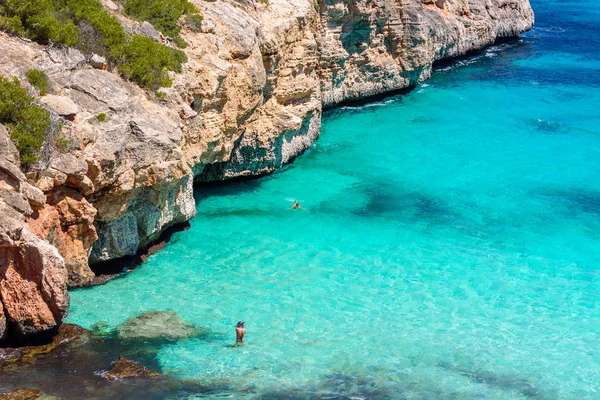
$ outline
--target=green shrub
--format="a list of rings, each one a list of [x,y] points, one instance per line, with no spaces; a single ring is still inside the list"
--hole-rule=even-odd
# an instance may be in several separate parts
[[[8,126],[11,131],[10,136],[19,151],[22,165],[25,168],[36,162],[39,158],[41,147],[46,138],[46,134],[51,124],[49,112],[34,104],[34,99],[28,94],[27,89],[23,88],[17,78],[9,79],[0,76],[0,122]]]
[[[23,35],[42,44],[47,44],[54,43],[67,46],[73,46],[77,41],[77,28],[72,21],[63,18],[56,8],[52,0],[5,0],[4,5],[0,6],[0,15],[2,15],[2,28],[10,33]]]
[[[9,17],[0,15],[0,30],[4,31],[10,34],[21,36],[26,36],[25,28],[24,28],[20,18],[17,16]]]
[[[185,23],[188,28],[194,32],[200,32],[201,30],[203,18],[201,15],[197,14],[193,14],[186,16]]]
[[[98,54],[111,57],[115,61],[119,58],[122,52],[127,36],[117,18],[108,13],[102,6],[98,0],[61,0],[58,4],[66,11],[77,24],[86,24],[86,34],[90,36],[80,40],[80,44],[86,44],[93,43],[92,49],[98,50]],[[98,49],[100,40],[102,41],[106,50],[102,48]]]
[[[96,117],[99,122],[104,122],[106,120],[107,116],[105,113],[101,113],[96,116]]]
[[[54,138],[54,142],[55,146],[60,152],[65,153],[71,150],[73,146],[73,144],[71,140],[62,133]]]
[[[184,53],[178,50],[163,46],[146,37],[140,36],[135,36],[125,47],[123,54],[122,62],[119,66],[119,71],[128,78],[136,82],[141,86],[149,90],[156,90],[161,87],[169,87],[172,83],[167,71],[172,71],[181,72],[181,64],[186,61],[186,57]]]
[[[49,91],[50,85],[49,79],[45,72],[41,71],[37,69],[31,69],[26,72],[26,76],[29,82],[32,86],[38,90],[41,96],[45,96]]]
[[[167,47],[146,38],[127,34],[117,19],[104,9],[99,0],[5,0],[5,4],[0,6],[0,28],[8,32],[25,36],[42,44],[56,43],[76,47],[86,54],[96,53],[106,57],[112,66],[118,66],[119,71],[126,77],[145,88],[154,90],[171,84],[167,71],[181,72],[181,66],[187,59],[183,52]],[[178,19],[183,13],[195,13],[195,7],[186,0],[128,0],[125,4],[135,13],[156,24],[165,34],[173,36],[177,46],[184,47],[187,43],[178,35],[181,28],[178,24]]]
[[[147,21],[160,31],[165,35],[171,37],[179,47],[186,47],[185,41],[179,35],[182,28],[179,22],[180,17],[187,14],[189,16],[198,15],[194,5],[187,0],[123,0],[123,5],[126,13],[133,18],[139,21]]]

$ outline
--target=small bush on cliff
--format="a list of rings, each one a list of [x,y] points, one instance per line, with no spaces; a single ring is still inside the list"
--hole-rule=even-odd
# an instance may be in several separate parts
[[[123,0],[122,2],[126,13],[133,18],[140,21],[147,21],[160,31],[165,35],[171,37],[179,47],[185,47],[186,43],[180,36],[182,27],[179,21],[182,15],[187,15],[187,19],[193,16],[201,17],[192,3],[187,0]]]
[[[39,91],[40,95],[44,96],[48,93],[50,86],[49,78],[44,72],[37,69],[31,69],[26,72],[26,76],[30,84]]]
[[[200,32],[201,30],[203,18],[201,15],[197,14],[193,14],[188,16],[187,16],[185,21],[186,25],[191,31],[196,32]]]
[[[119,66],[119,70],[123,75],[136,82],[143,87],[150,90],[156,90],[162,87],[168,87],[172,83],[167,71],[181,72],[181,65],[186,59],[185,54],[181,51],[158,45],[150,38],[140,36],[136,36],[125,46],[122,57],[123,62]]]
[[[109,14],[102,6],[98,0],[61,0],[56,4],[77,24],[84,27],[84,31],[86,35],[78,40],[78,47],[85,52],[96,52],[101,55],[106,56],[113,62],[117,62],[127,38],[127,36],[117,18]]]
[[[22,86],[17,78],[10,79],[0,76],[0,122],[8,126],[11,132],[10,136],[20,153],[21,163],[24,168],[28,167],[39,159],[41,147],[46,138],[46,134],[51,124],[49,112],[34,104],[34,100]]]

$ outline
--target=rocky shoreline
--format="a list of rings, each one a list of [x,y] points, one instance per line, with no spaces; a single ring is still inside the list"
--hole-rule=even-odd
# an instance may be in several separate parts
[[[214,393],[229,393],[233,390],[223,382],[205,382],[177,379],[163,373],[155,358],[161,347],[182,340],[210,340],[217,334],[200,327],[196,327],[179,318],[176,314],[169,312],[148,312],[126,321],[115,330],[106,331],[100,326],[90,331],[73,324],[63,324],[49,343],[38,345],[14,348],[0,348],[0,373],[3,378],[0,382],[0,399],[12,400],[98,398],[114,398],[115,393],[119,393],[122,398],[143,399],[150,393],[157,398],[176,398]]]
[[[26,341],[45,332],[55,332],[69,310],[68,287],[80,287],[99,282],[94,270],[127,257],[135,257],[158,242],[165,231],[195,216],[194,184],[267,174],[292,161],[319,137],[323,109],[411,88],[430,76],[433,62],[462,56],[490,45],[501,39],[515,37],[533,26],[533,13],[527,0],[372,0],[270,0],[268,6],[250,1],[220,0],[214,2],[194,1],[204,18],[201,32],[182,31],[188,59],[181,74],[171,74],[174,86],[161,90],[160,100],[77,50],[47,47],[0,32],[0,75],[18,78],[27,86],[26,70],[34,67],[48,74],[51,94],[36,99],[64,125],[60,133],[68,144],[68,150],[48,149],[42,161],[24,174],[18,154],[4,125],[0,127],[0,340]],[[135,24],[111,7],[106,8],[126,24]]]

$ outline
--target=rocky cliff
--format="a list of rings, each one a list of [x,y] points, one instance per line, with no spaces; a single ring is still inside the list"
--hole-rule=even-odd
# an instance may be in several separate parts
[[[157,97],[122,79],[115,71],[109,72],[104,64],[71,49],[50,48],[0,33],[0,74],[18,77],[26,86],[25,72],[30,68],[40,69],[50,77],[51,93],[37,100],[64,124],[61,134],[69,144],[67,150],[45,148],[43,160],[25,175],[19,169],[19,159],[3,126],[0,130],[0,337],[21,337],[54,329],[66,314],[68,306],[67,284],[72,287],[89,285],[94,276],[92,268],[96,264],[134,254],[154,242],[166,228],[195,216],[193,183],[267,174],[284,165],[306,150],[319,135],[323,108],[413,86],[430,76],[433,61],[460,56],[531,29],[534,15],[527,0],[270,0],[268,5],[250,0],[194,1],[204,18],[201,32],[183,31],[188,59],[181,74],[172,74],[173,85]],[[132,25],[110,1],[107,8],[126,24]]]

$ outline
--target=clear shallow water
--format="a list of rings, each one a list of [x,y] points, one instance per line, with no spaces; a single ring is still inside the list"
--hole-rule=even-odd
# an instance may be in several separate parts
[[[410,94],[371,105],[337,110],[326,117],[322,137],[311,150],[284,171],[257,181],[197,189],[198,213],[190,230],[176,234],[170,244],[134,272],[100,287],[73,292],[69,321],[88,327],[101,321],[112,327],[147,310],[173,310],[186,320],[211,329],[216,335],[162,344],[156,358],[166,374],[229,387],[221,396],[261,398],[320,398],[497,399],[600,399],[600,158],[600,13],[591,1],[534,1],[538,27],[517,42],[490,49],[480,56],[440,68],[435,76]],[[247,346],[232,348],[236,320],[247,320]],[[300,199],[307,211],[289,210],[288,198]]]

